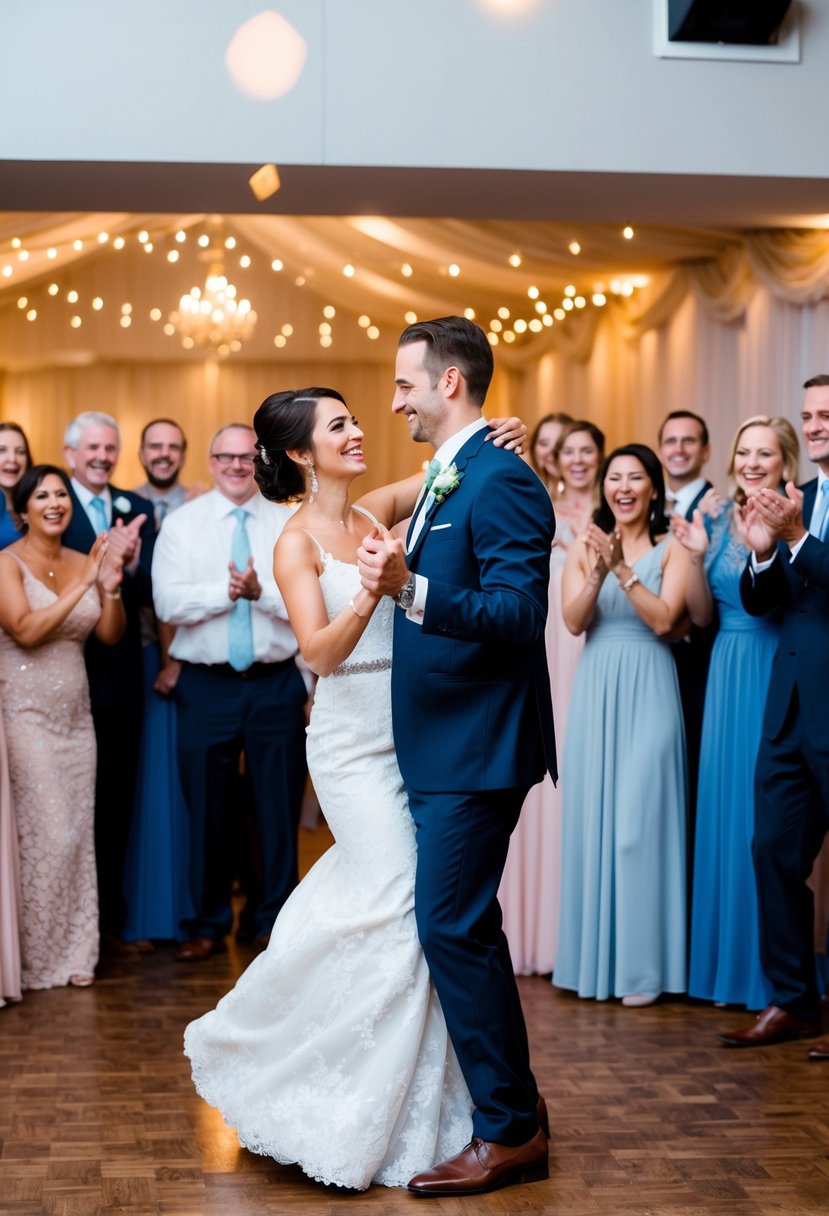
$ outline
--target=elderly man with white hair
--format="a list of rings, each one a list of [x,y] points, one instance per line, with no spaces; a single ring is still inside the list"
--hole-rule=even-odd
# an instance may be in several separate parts
[[[102,952],[113,954],[135,954],[138,949],[123,942],[122,933],[127,912],[123,892],[123,873],[141,732],[143,688],[140,619],[140,607],[152,605],[151,566],[155,536],[153,504],[131,492],[117,488],[109,482],[120,452],[120,431],[114,418],[102,412],[82,412],[69,424],[64,434],[64,457],[71,474],[73,516],[64,538],[64,545],[86,554],[101,531],[109,532],[109,544],[123,554],[125,574],[122,591],[128,626],[122,639],[116,646],[103,646],[92,637],[87,644],[86,661],[97,744],[95,828]]]

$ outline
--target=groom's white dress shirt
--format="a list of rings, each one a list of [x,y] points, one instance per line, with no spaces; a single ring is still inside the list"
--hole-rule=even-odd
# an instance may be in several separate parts
[[[447,439],[436,452],[434,459],[439,462],[442,470],[446,469],[452,462],[465,444],[474,434],[488,426],[487,420],[481,417],[468,425]],[[415,596],[411,607],[406,612],[407,618],[422,626],[428,590],[428,579],[422,575],[415,575]],[[430,490],[424,495],[422,494],[415,507],[414,522],[407,550],[411,552],[425,524],[426,515],[435,498],[434,491]]]

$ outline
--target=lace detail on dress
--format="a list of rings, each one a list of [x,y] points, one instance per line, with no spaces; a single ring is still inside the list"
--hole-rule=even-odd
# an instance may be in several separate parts
[[[97,592],[91,587],[47,642],[30,649],[20,647],[0,629],[0,687],[8,749],[10,777],[18,827],[22,902],[20,913],[22,988],[39,989],[65,985],[72,974],[93,975],[98,957],[98,912],[94,841],[94,797],[96,750],[82,645],[101,615]],[[33,609],[49,606],[58,597],[32,574],[16,554],[11,554],[22,568],[25,596]]]
[[[267,951],[257,958],[217,1008],[186,1028],[185,1046],[198,1092],[221,1112],[247,1148],[285,1163],[296,1163],[317,1181],[361,1190],[373,1182],[403,1186],[413,1174],[459,1151],[471,1138],[471,1106],[418,940],[414,916],[415,834],[393,747],[390,692],[392,600],[383,598],[341,674],[319,679],[308,732],[307,755],[314,787],[336,841],[290,897],[276,921]],[[357,567],[326,555],[320,579],[329,619],[339,614],[361,587]]]

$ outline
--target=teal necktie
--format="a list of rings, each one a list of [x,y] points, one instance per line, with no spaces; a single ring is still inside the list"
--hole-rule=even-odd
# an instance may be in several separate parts
[[[246,671],[254,661],[251,611],[251,601],[240,597],[233,606],[229,618],[228,649],[228,662],[236,671]],[[231,558],[236,569],[241,572],[245,571],[251,552],[246,526],[248,513],[242,508],[236,508],[232,512],[237,521],[232,538]]]
[[[94,496],[90,501],[91,506],[97,519],[97,536],[109,528],[104,500],[98,496]]]
[[[827,517],[827,511],[829,507],[829,479],[824,479],[820,486],[819,495],[816,499],[813,509],[809,532],[819,539],[823,539]]]
[[[428,494],[432,486],[435,479],[442,470],[441,462],[433,458],[427,466],[426,477],[424,485],[424,492]]]

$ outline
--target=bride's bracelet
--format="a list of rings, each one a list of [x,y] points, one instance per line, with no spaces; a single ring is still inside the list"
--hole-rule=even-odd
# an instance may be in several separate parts
[[[361,620],[366,620],[365,615],[359,612],[355,606],[353,599],[349,600],[349,606],[354,614]]]

